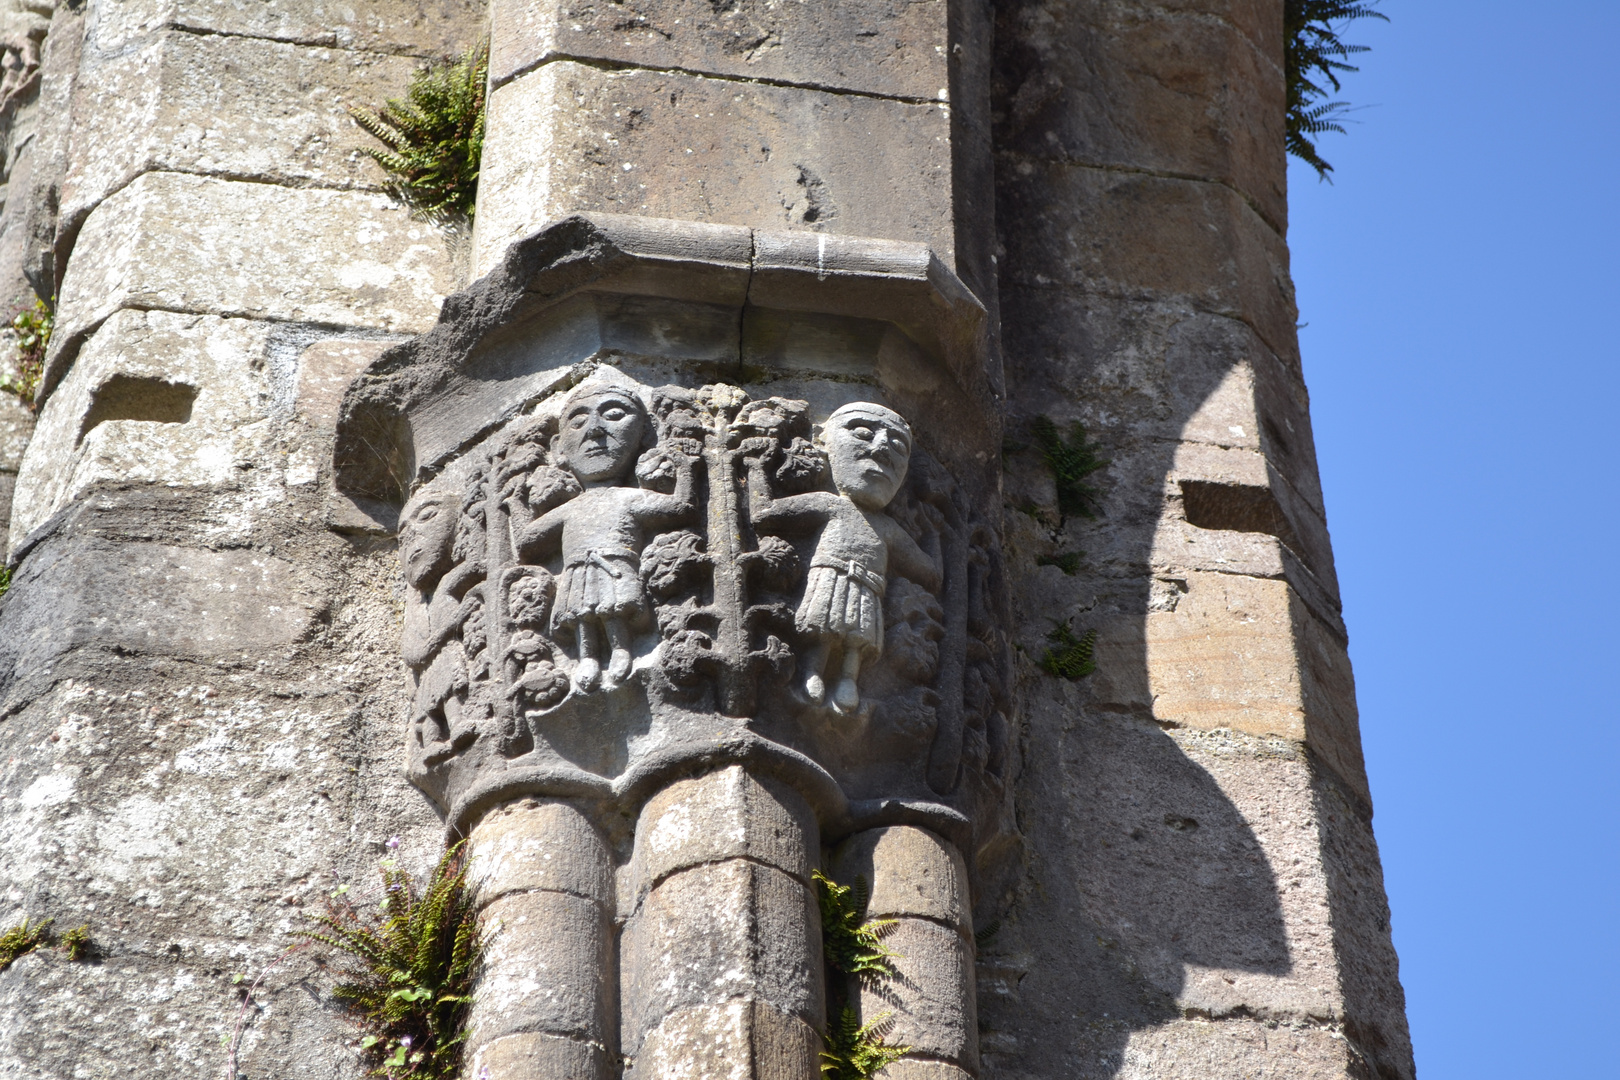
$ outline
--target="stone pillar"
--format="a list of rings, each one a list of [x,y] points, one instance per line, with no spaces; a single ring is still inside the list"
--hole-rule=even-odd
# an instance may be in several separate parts
[[[471,832],[471,883],[476,892],[486,949],[467,1040],[468,1075],[495,1080],[606,1080],[614,1074],[616,1043],[613,965],[614,866],[605,839],[580,810],[560,801],[521,800],[487,814]]]
[[[929,830],[908,826],[894,826],[860,831],[839,845],[832,858],[835,879],[845,884],[859,879],[869,883],[868,918],[897,920],[882,940],[894,954],[894,980],[863,980],[858,987],[861,1022],[870,1023],[887,1014],[890,1025],[883,1033],[886,1043],[911,1047],[910,1053],[884,1070],[890,1080],[958,1080],[978,1074],[978,1038],[975,995],[974,949],[968,876],[962,856],[956,847]]]
[[[623,935],[622,1032],[627,1077],[636,1080],[681,1076],[711,1080],[811,1080],[818,1075],[824,1005],[819,914],[809,875],[817,861],[818,827],[809,807],[793,790],[734,765],[694,779],[677,781],[650,799],[640,814],[630,874],[629,915]]]
[[[494,0],[491,6],[491,87],[475,240],[474,277],[493,269],[511,243],[572,212],[606,212],[768,228],[788,228],[925,243],[983,297],[993,290],[988,122],[988,11],[979,0],[827,0],[814,3],[741,2],[720,7],[705,0],[634,0],[629,4],[587,6],[562,0]]]

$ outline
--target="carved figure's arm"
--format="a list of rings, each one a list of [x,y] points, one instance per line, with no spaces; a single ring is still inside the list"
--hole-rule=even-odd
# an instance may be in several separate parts
[[[878,527],[888,547],[891,570],[917,583],[932,592],[937,592],[942,583],[943,563],[939,533],[930,533],[926,552],[894,519],[885,514],[877,518]]]
[[[535,521],[523,527],[518,533],[515,544],[519,557],[526,562],[535,562],[560,540],[563,527],[571,504],[565,503],[552,509]]]
[[[675,470],[675,491],[668,495],[645,489],[640,505],[636,511],[638,518],[676,519],[688,514],[693,508],[694,471],[695,459],[686,454],[678,452],[668,452],[668,458]]]
[[[836,500],[841,497],[825,492],[813,492],[774,498],[769,492],[769,482],[763,459],[758,456],[751,456],[747,459],[750,520],[756,525],[776,524],[811,515],[829,516],[835,508],[829,504],[829,500]]]

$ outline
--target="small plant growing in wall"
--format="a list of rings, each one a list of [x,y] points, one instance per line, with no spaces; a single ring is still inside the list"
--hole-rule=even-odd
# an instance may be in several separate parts
[[[1075,515],[1093,519],[1097,516],[1100,490],[1087,481],[1089,477],[1109,464],[1111,460],[1100,456],[1100,447],[1088,441],[1083,426],[1077,422],[1072,424],[1066,438],[1049,417],[1043,415],[1033,418],[1030,429],[1036,447],[1053,474],[1059,510],[1063,516]]]
[[[31,923],[26,916],[22,922],[0,934],[0,972],[4,970],[20,957],[40,949],[60,946],[70,960],[79,961],[89,957],[91,944],[87,925],[67,931],[59,939],[51,928],[54,920],[49,918]]]
[[[456,60],[418,71],[410,82],[405,99],[390,99],[379,109],[350,108],[350,114],[360,126],[383,143],[387,149],[367,148],[363,151],[380,164],[389,177],[389,188],[398,198],[427,219],[440,222],[473,219],[485,126],[485,101],[488,66],[488,43],[480,43]]]
[[[0,564],[0,597],[4,597],[9,590],[11,583],[12,573],[11,569],[3,564]]]
[[[897,956],[883,944],[882,938],[898,921],[894,919],[868,919],[865,914],[869,895],[865,881],[858,879],[850,885],[840,885],[817,871],[812,871],[822,919],[824,954],[830,972],[827,1047],[821,1055],[821,1072],[830,1080],[868,1080],[883,1068],[907,1054],[911,1047],[888,1044],[882,1039],[890,1024],[888,1012],[863,1025],[849,998],[850,986],[896,979],[897,974],[892,962]]]
[[[32,307],[22,309],[13,316],[10,327],[15,337],[17,376],[0,383],[0,390],[13,394],[32,410],[36,408],[36,395],[43,372],[44,360],[54,326],[54,316],[49,306],[37,298]]]
[[[1342,100],[1326,100],[1341,89],[1339,73],[1353,73],[1359,68],[1346,62],[1349,57],[1369,50],[1364,46],[1346,44],[1339,38],[1338,25],[1365,18],[1388,19],[1374,8],[1376,0],[1286,0],[1284,11],[1285,35],[1285,69],[1287,104],[1286,127],[1286,150],[1313,167],[1321,179],[1327,179],[1334,168],[1317,153],[1316,137],[1329,132],[1344,133],[1343,119],[1351,107]]]
[[[1066,623],[1056,623],[1047,636],[1048,645],[1039,662],[1041,669],[1050,675],[1076,681],[1094,672],[1097,666],[1093,653],[1098,632],[1093,628],[1078,636]]]
[[[467,890],[464,842],[447,849],[424,885],[419,887],[391,854],[379,867],[383,895],[376,911],[358,906],[344,885],[331,896],[326,913],[310,916],[321,928],[300,932],[306,939],[326,946],[346,958],[332,996],[350,1012],[363,1033],[361,1048],[375,1075],[395,1080],[455,1080],[461,1073],[466,1020],[479,953],[478,927],[472,900]],[[388,846],[397,850],[397,837]]]

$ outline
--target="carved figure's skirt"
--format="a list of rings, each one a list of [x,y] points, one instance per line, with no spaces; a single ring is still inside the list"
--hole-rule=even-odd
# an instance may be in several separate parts
[[[584,619],[601,620],[618,617],[631,618],[642,612],[644,597],[635,558],[624,554],[592,551],[579,563],[565,568],[558,583],[556,605],[553,623],[556,630],[571,629]]]
[[[812,565],[807,575],[805,592],[796,614],[796,628],[801,633],[820,638],[842,638],[846,647],[860,647],[881,653],[883,642],[883,617],[881,596],[869,585],[855,578],[844,568]]]

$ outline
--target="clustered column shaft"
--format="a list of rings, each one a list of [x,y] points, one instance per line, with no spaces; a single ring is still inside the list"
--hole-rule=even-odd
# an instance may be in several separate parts
[[[630,873],[632,902],[623,935],[621,1035],[628,1078],[692,1077],[696,1080],[809,1080],[817,1076],[824,1008],[819,914],[810,878],[818,849],[817,821],[801,797],[786,787],[735,766],[674,783],[650,799],[640,815]]]
[[[580,810],[563,802],[527,800],[510,804],[484,817],[471,833],[471,880],[484,927],[485,953],[470,1024],[467,1052],[468,1075],[493,1080],[606,1080],[615,1074],[616,1034],[613,968],[614,865],[605,839]]]
[[[847,839],[834,851],[831,861],[834,879],[846,883],[859,879],[870,883],[868,918],[897,920],[882,940],[893,956],[894,979],[862,979],[851,995],[865,1024],[887,1015],[890,1021],[882,1031],[886,1043],[911,1047],[908,1055],[883,1070],[888,1080],[965,1080],[979,1072],[971,904],[964,861],[956,847],[930,831],[908,825],[868,829]]]

